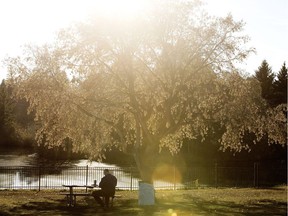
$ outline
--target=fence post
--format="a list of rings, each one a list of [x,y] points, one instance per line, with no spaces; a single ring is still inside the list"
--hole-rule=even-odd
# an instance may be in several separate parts
[[[216,161],[214,169],[215,175],[215,186],[217,189],[218,185],[218,165]]]
[[[174,177],[173,175],[174,181],[174,190],[176,190],[176,168],[174,164]]]
[[[130,165],[130,191],[132,191],[132,186],[133,182],[132,175],[132,167]]]
[[[259,182],[258,175],[258,165],[260,165],[256,162],[254,162],[254,186],[255,188],[258,187],[258,180]]]
[[[86,165],[86,185],[88,185],[88,165]],[[86,193],[88,189],[86,186]]]
[[[39,165],[38,167],[38,191],[42,190],[41,189],[41,169]]]

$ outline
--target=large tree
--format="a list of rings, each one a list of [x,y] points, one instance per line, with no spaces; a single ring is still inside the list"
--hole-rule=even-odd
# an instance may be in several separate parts
[[[209,126],[214,122],[222,128],[223,133],[220,140],[223,149],[240,150],[247,147],[242,140],[244,132],[248,130],[256,134],[258,139],[268,129],[264,121],[267,116],[265,104],[261,98],[260,89],[254,79],[245,79],[235,71],[234,62],[243,61],[253,49],[246,48],[247,37],[241,34],[243,23],[234,21],[230,15],[223,18],[210,17],[199,10],[199,5],[190,2],[176,1],[153,1],[155,6],[147,10],[145,16],[140,16],[132,20],[113,19],[98,17],[87,23],[72,27],[61,32],[58,39],[52,46],[30,47],[25,58],[10,58],[7,63],[10,73],[10,80],[15,86],[16,94],[27,99],[30,104],[30,111],[35,111],[37,121],[41,126],[37,134],[37,141],[52,147],[62,145],[69,139],[73,144],[73,151],[86,152],[91,159],[100,157],[113,146],[133,155],[143,180],[151,182],[153,178],[153,172],[157,169],[159,152],[165,147],[173,154],[178,152],[184,139],[191,139],[201,136],[205,138],[206,133],[214,128]],[[279,135],[270,138],[283,144],[285,139]],[[277,124],[272,124],[276,132],[280,130]]]

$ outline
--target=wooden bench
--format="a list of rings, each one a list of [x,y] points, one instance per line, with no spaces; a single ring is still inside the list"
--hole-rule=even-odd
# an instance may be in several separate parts
[[[79,196],[92,196],[92,194],[87,192],[82,193],[78,192],[72,194],[70,193],[61,193],[59,194],[64,195],[66,196],[67,206],[76,206],[76,197]]]
[[[59,194],[64,195],[66,196],[67,206],[76,206],[76,197],[79,196],[92,196],[92,193],[86,192],[83,193],[77,192],[72,194],[68,193],[61,193]],[[110,206],[108,207],[113,207],[113,204],[114,198],[119,198],[122,196],[120,195],[115,195],[111,197],[109,197],[109,202]],[[104,203],[105,201],[105,197],[102,197],[103,201]]]

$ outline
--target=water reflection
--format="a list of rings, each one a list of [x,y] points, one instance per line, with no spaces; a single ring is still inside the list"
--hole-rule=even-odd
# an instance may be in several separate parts
[[[92,162],[84,159],[72,161],[51,161],[39,159],[35,153],[31,153],[23,155],[14,154],[10,152],[10,154],[0,155],[0,188],[26,188],[31,189],[39,187],[44,188],[54,188],[61,187],[62,184],[79,184],[83,185],[86,184],[91,185],[96,179],[98,183],[103,176],[103,171],[106,167],[110,169],[118,179],[118,187],[124,189],[136,187],[139,179],[134,177],[136,173],[131,173],[131,170],[123,169],[115,165],[93,161]]]
[[[84,159],[71,161],[59,161],[43,159],[39,158],[37,154],[32,152],[18,153],[11,152],[4,154],[0,154],[0,189],[3,188],[15,189],[20,188],[33,189],[42,188],[62,188],[63,184],[93,185],[94,180],[100,181],[103,176],[103,169],[108,168],[117,177],[118,181],[117,187],[120,189],[138,189],[139,174],[135,168],[129,167],[121,167],[114,164],[103,163],[94,161],[89,161]],[[158,181],[153,184],[159,188],[174,188],[180,185],[161,181]]]
[[[16,175],[14,180],[14,184],[16,187],[20,186],[20,176],[18,171],[17,170]]]

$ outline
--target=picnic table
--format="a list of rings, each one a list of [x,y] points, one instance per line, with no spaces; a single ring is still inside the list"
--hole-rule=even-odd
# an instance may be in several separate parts
[[[67,204],[70,208],[71,207],[76,205],[76,197],[79,196],[89,196],[93,195],[86,189],[92,189],[98,186],[96,185],[77,185],[73,184],[69,185],[70,184],[66,184],[61,186],[69,188],[69,192],[67,193],[61,193],[66,196]],[[76,192],[75,193],[74,188],[84,188],[87,190],[84,192]]]

